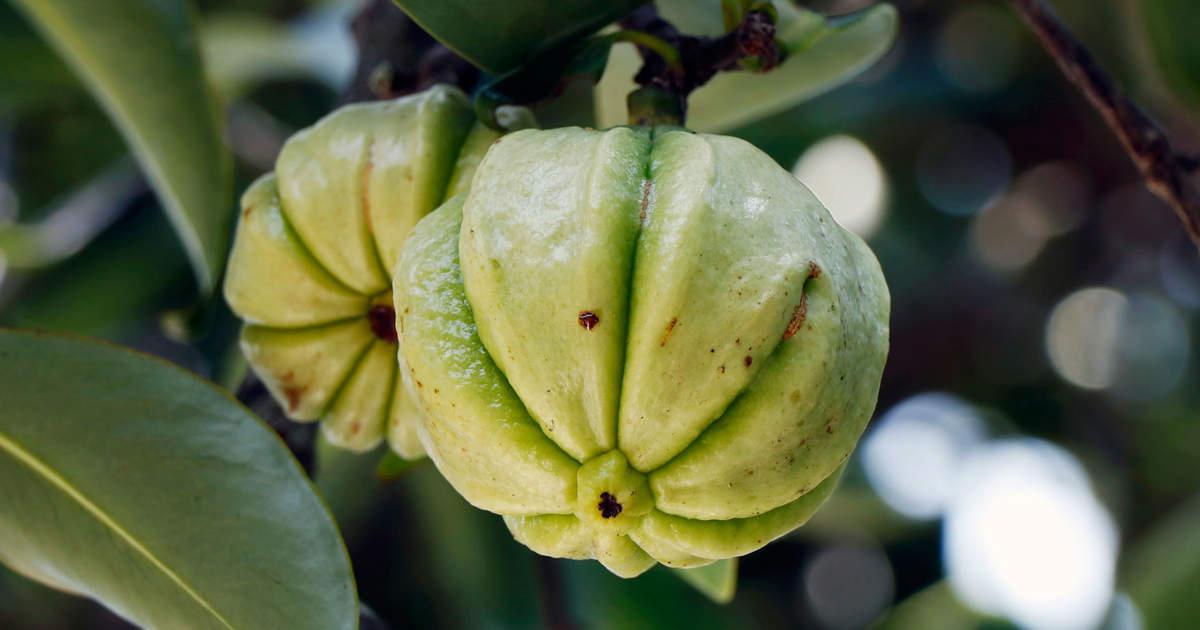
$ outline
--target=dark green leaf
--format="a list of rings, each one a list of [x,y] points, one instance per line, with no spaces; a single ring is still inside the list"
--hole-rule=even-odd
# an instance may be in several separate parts
[[[127,140],[160,197],[192,261],[201,288],[212,290],[225,259],[232,206],[232,160],[223,143],[218,111],[205,80],[190,7],[184,1],[124,0],[120,2],[96,2],[89,0],[13,0],[73,67],[108,111]]]
[[[1167,82],[1178,95],[1192,105],[1200,105],[1200,15],[1200,5],[1193,0],[1144,0],[1140,5],[1146,28],[1146,39]]]
[[[505,105],[530,105],[537,104],[555,96],[562,91],[566,83],[572,80],[588,80],[594,83],[599,81],[604,72],[614,39],[611,35],[594,37],[557,48],[541,55],[528,64],[511,72],[487,80],[476,93],[474,104],[478,118],[495,126],[501,126],[496,119],[495,108]]]
[[[582,39],[632,10],[645,0],[506,0],[502,2],[470,0],[395,0],[397,4],[423,28],[441,42],[475,65],[491,73],[502,74],[528,62],[541,52]]]
[[[354,628],[358,616],[353,581],[346,552],[333,521],[301,470],[275,435],[228,395],[177,367],[112,346],[73,338],[16,331],[0,332],[0,557],[13,569],[45,584],[94,598],[135,623],[156,628]]]
[[[400,457],[389,449],[383,456],[376,469],[376,477],[381,481],[390,481],[395,480],[421,461],[419,460],[406,460]]]
[[[1200,617],[1200,558],[1200,539],[1196,538],[1200,530],[1200,496],[1185,503],[1158,523],[1131,547],[1125,555],[1124,570],[1122,576],[1123,585],[1141,610],[1147,628],[1187,627]]]

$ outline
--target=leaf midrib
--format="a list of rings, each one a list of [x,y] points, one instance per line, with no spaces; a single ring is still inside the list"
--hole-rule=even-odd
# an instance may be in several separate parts
[[[228,621],[190,585],[137,540],[114,519],[96,504],[87,499],[80,490],[54,471],[51,467],[23,448],[4,433],[0,431],[0,450],[5,452],[78,504],[98,521],[113,532],[190,597],[203,609],[214,617],[223,627],[234,630],[234,626]]]

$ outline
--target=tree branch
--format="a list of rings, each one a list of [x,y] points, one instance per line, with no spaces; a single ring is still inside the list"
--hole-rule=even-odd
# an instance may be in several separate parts
[[[1074,37],[1044,0],[1009,0],[1015,10],[1034,33],[1047,52],[1053,57],[1064,74],[1084,94],[1117,137],[1139,171],[1148,189],[1173,209],[1191,240],[1200,248],[1200,192],[1188,175],[1196,167],[1196,160],[1175,153],[1162,129],[1118,88],[1079,40]]]
[[[455,85],[469,93],[479,79],[479,71],[427,34],[390,0],[366,0],[350,26],[359,54],[354,76],[342,95],[343,103],[394,98],[421,91],[438,83]]]
[[[769,71],[782,61],[784,53],[775,40],[774,16],[762,11],[748,11],[730,32],[720,37],[700,37],[681,34],[674,26],[659,15],[653,4],[646,4],[634,11],[619,23],[623,29],[647,35],[678,51],[678,60],[667,60],[651,47],[637,45],[644,64],[635,77],[635,83],[671,98],[674,102],[671,108],[678,112],[678,124],[684,124],[687,98],[690,93],[710,80],[719,72],[732,70]],[[631,120],[637,123],[646,123],[641,120]],[[631,115],[634,108],[631,100]]]

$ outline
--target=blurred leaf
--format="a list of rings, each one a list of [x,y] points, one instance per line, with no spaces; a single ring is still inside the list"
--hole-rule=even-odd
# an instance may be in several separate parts
[[[112,346],[74,338],[4,330],[0,334],[0,512],[0,558],[13,569],[48,585],[95,598],[131,621],[151,627],[229,628],[238,627],[354,628],[358,615],[352,574],[337,528],[304,474],[274,433],[221,390],[174,366]]]
[[[1122,583],[1142,612],[1146,628],[1164,628],[1185,627],[1200,618],[1200,544],[1200,495],[1194,497],[1159,522],[1126,552]]]
[[[1200,36],[1200,6],[1193,0],[1144,0],[1140,4],[1146,30],[1146,39],[1157,60],[1159,67],[1167,81],[1178,95],[1193,106],[1200,105]]]
[[[926,630],[954,630],[990,627],[984,624],[985,618],[962,604],[958,599],[949,583],[943,580],[935,583],[912,595],[889,610],[884,617],[871,626],[875,630],[907,630],[915,628]]]
[[[422,460],[406,460],[400,457],[389,449],[385,452],[376,469],[376,476],[379,481],[391,481],[396,479],[412,468]]]
[[[777,38],[789,52],[781,66],[765,73],[723,72],[694,92],[689,99],[687,127],[699,131],[714,132],[723,131],[781,111],[822,94],[852,79],[873,64],[889,50],[897,34],[898,14],[893,6],[884,3],[853,14],[829,20],[785,2],[775,2],[780,17]],[[600,127],[626,124],[625,98],[636,86],[631,79],[640,66],[640,59],[632,46],[617,46],[613,50],[608,69],[597,91],[597,114]],[[663,15],[682,24],[684,32],[706,34],[720,27],[720,13],[716,0],[705,0],[712,10],[697,9],[695,3],[682,0],[659,0]]]
[[[39,221],[34,223],[0,224],[0,251],[11,268],[30,268],[43,267],[65,259],[81,249],[120,216],[135,196],[144,191],[144,184],[140,175],[130,161],[120,161],[77,190]]]
[[[398,5],[427,32],[473,64],[491,73],[501,74],[532,60],[538,53],[582,39],[629,12],[646,0],[507,0],[503,2],[470,0],[394,0]]]
[[[230,15],[226,14],[206,19],[201,30],[201,41],[207,70],[218,93],[227,100],[236,98],[255,85],[267,80],[311,77],[312,70],[309,60],[309,50],[280,23],[254,15]]]
[[[186,260],[173,242],[170,229],[151,200],[147,200],[146,207],[136,210],[103,234],[90,246],[79,254],[49,269],[27,277],[27,285],[15,291],[10,301],[0,304],[0,324],[98,336],[115,340],[132,332],[154,310],[165,306],[168,299],[179,298],[182,291],[191,289]],[[5,279],[6,283],[19,283],[15,273]]]
[[[676,576],[674,571],[660,565],[633,579],[624,579],[611,574],[595,561],[560,561],[565,571],[567,589],[577,618],[590,621],[592,627],[632,630],[636,629],[685,628],[689,630],[770,627],[769,624],[751,623],[752,617],[736,605],[719,605]]]
[[[0,59],[21,61],[17,63],[0,63],[0,115],[7,115],[47,103],[79,91],[78,82],[69,70],[47,45],[15,13],[7,3],[0,3]]]
[[[736,590],[737,582],[737,558],[718,561],[706,566],[688,569],[672,569],[672,571],[686,582],[711,599],[715,602],[724,604],[732,601]]]
[[[192,261],[201,289],[211,291],[223,265],[228,243],[231,208],[232,161],[223,143],[219,114],[206,83],[189,5],[181,0],[170,2],[147,0],[125,0],[116,3],[81,0],[13,0],[73,66],[113,117],[154,185]]]

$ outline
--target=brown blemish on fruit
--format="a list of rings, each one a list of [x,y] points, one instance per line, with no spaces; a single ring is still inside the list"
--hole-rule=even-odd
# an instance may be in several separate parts
[[[801,396],[799,390],[793,390],[790,395],[790,398],[793,403],[799,403]]]
[[[287,402],[288,411],[293,412],[297,410],[299,406],[301,398],[304,392],[303,388],[297,387],[285,387],[283,392]]]
[[[599,316],[594,312],[589,310],[585,310],[578,313],[578,324],[589,331],[596,327],[600,321]]]
[[[647,215],[647,210],[652,189],[652,182],[649,180],[644,180],[642,188],[642,195],[640,204],[639,219],[641,223],[645,222]]]
[[[252,206],[248,205],[242,208],[242,216],[244,217],[248,217],[251,212],[252,212],[253,208]]]
[[[810,279],[814,280],[820,278],[823,270],[814,262],[809,262],[810,272]]]
[[[752,365],[753,359],[750,355],[746,355],[743,360],[744,366],[748,368]]]
[[[795,335],[804,323],[807,313],[807,294],[802,294],[800,302],[795,308],[792,317],[787,326],[781,340],[786,341]]]
[[[373,306],[368,310],[367,317],[372,332],[377,338],[390,343],[398,343],[398,333],[396,327],[396,320],[395,311],[392,306],[385,304],[378,304]]]
[[[623,511],[623,506],[617,501],[615,496],[607,492],[602,492],[600,496],[600,500],[598,504],[598,508],[601,514],[602,518],[607,519],[613,518],[619,515]]]
[[[361,188],[361,202],[364,221],[368,231],[373,233],[373,228],[371,214],[371,206],[369,196],[370,179],[373,172],[374,166],[373,160],[370,156],[371,147],[368,147],[368,157],[362,173]]]
[[[362,427],[358,421],[355,421],[350,424],[349,429],[351,435],[357,435]]]
[[[725,373],[725,367],[724,365],[720,365],[718,369],[721,374]]]
[[[663,336],[660,342],[660,347],[665,347],[670,337],[678,322],[678,317],[673,317],[667,325]]]

